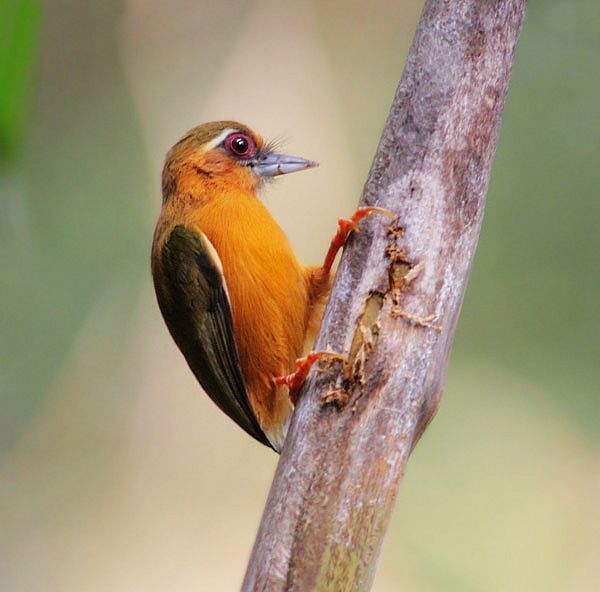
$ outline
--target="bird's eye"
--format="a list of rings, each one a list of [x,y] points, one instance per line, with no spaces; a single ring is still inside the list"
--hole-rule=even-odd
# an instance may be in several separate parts
[[[256,155],[256,147],[253,140],[248,135],[240,133],[234,133],[227,137],[224,144],[227,151],[237,158],[247,159],[252,158]]]

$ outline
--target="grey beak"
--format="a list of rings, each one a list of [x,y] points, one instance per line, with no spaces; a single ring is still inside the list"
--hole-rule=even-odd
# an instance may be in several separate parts
[[[318,166],[317,162],[305,159],[299,157],[281,154],[270,154],[266,156],[258,158],[253,165],[253,169],[256,174],[262,177],[271,177],[290,173],[306,169],[313,168]]]

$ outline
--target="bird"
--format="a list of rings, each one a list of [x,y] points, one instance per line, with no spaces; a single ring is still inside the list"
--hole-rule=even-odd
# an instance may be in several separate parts
[[[260,188],[268,179],[319,166],[315,161],[279,153],[274,145],[245,125],[235,121],[215,121],[200,125],[187,132],[167,153],[162,173],[162,205],[154,233],[151,252],[151,269],[158,305],[170,334],[202,387],[214,403],[254,439],[278,452],[282,449],[300,388],[313,364],[327,356],[344,358],[336,353],[311,351],[332,283],[332,267],[338,252],[363,218],[375,212],[387,213],[376,206],[359,208],[349,219],[341,218],[322,265],[304,266],[297,258],[284,232],[259,197]]]

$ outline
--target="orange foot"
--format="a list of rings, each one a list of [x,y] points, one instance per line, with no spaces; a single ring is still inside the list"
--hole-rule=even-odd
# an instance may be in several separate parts
[[[396,215],[389,211],[378,207],[359,207],[349,219],[338,219],[338,229],[332,240],[323,265],[323,268],[328,274],[331,269],[338,251],[344,246],[351,232],[358,231],[358,223],[364,218],[374,213],[378,213],[394,219]]]
[[[278,385],[284,385],[288,386],[290,399],[295,407],[299,392],[306,379],[309,372],[314,363],[323,358],[327,357],[344,360],[346,359],[342,356],[331,352],[322,351],[320,352],[310,352],[307,356],[297,359],[295,362],[297,368],[295,372],[288,375],[275,377],[275,383]]]

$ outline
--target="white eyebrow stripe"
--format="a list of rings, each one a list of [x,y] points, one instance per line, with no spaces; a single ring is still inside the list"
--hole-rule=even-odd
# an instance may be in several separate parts
[[[203,150],[205,152],[211,150],[221,144],[228,135],[239,130],[234,129],[230,128],[226,128],[228,129],[223,130],[219,135],[208,142],[204,145]]]

